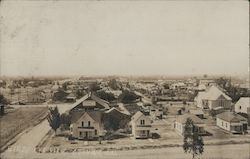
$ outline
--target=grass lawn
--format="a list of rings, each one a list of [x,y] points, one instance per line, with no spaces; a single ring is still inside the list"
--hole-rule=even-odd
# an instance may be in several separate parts
[[[0,117],[0,128],[1,126],[0,133],[0,137],[1,141],[0,143],[0,147],[4,146],[7,142],[26,129],[31,126],[35,125],[41,121],[45,116],[47,112],[47,108],[45,107],[20,107],[22,108],[11,109],[7,109],[6,112],[7,112],[5,115]]]

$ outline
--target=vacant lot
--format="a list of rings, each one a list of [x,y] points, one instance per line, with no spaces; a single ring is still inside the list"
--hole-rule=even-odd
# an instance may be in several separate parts
[[[42,120],[44,119],[46,115],[47,109],[46,107],[22,107],[24,108],[9,109],[7,110],[7,114],[4,114],[6,115],[0,117],[0,128],[1,126],[0,133],[0,137],[1,141],[0,143],[0,147],[4,146],[7,142],[23,131],[29,127],[37,124]]]

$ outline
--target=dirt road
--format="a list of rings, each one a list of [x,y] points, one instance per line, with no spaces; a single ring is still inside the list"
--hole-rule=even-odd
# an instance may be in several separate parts
[[[138,150],[122,151],[109,151],[103,152],[97,151],[93,152],[89,152],[57,153],[47,153],[49,154],[44,153],[40,154],[32,152],[30,153],[12,153],[8,155],[2,156],[5,159],[16,159],[14,158],[23,159],[51,159],[49,158],[58,159],[83,159],[81,158],[88,159],[118,159],[116,158],[123,159],[165,159],[167,158],[172,159],[191,159],[193,155],[184,153],[181,147],[175,147],[173,148],[151,149]],[[250,153],[250,149],[249,144],[243,144],[241,145],[232,145],[210,146],[205,146],[205,151],[200,158],[203,159],[249,159]]]
[[[32,128],[31,130],[24,134],[11,146],[2,154],[1,155],[2,159],[4,155],[4,158],[26,158],[25,156],[35,152],[35,148],[36,146],[46,134],[50,129],[50,127],[47,120],[44,120],[44,121]],[[60,104],[59,106],[58,104],[59,112],[61,113],[65,112],[68,108],[70,106],[67,104]],[[30,107],[27,105],[25,105],[25,107]],[[30,106],[33,107],[33,105]]]

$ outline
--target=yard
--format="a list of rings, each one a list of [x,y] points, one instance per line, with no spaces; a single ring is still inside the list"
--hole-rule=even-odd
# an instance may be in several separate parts
[[[37,124],[45,118],[47,111],[47,107],[20,107],[18,108],[12,108],[6,109],[6,113],[5,115],[0,117],[0,128],[1,126],[0,133],[0,138],[1,140],[0,145],[1,149],[6,143],[12,139],[17,135],[29,127]]]
[[[95,150],[103,151],[128,150],[141,149],[156,148],[171,147],[182,146],[183,142],[183,137],[179,135],[174,129],[173,124],[176,119],[177,115],[173,115],[168,114],[165,119],[161,120],[162,119],[155,119],[153,120],[151,132],[159,134],[161,138],[155,139],[135,139],[132,137],[128,137],[110,140],[102,140],[100,145],[99,141],[92,141],[74,140],[70,141],[64,136],[54,136],[52,132],[46,139],[39,147],[38,152],[70,152],[77,151],[75,152],[88,151],[97,151]],[[205,128],[208,132],[212,134],[211,136],[205,136],[203,137],[205,144],[210,145],[223,144],[246,143],[250,143],[250,138],[249,140],[250,135],[233,135],[229,133],[225,132],[217,127],[214,120],[211,116],[210,118],[207,114],[203,120],[206,124]],[[171,108],[179,107],[175,106]]]

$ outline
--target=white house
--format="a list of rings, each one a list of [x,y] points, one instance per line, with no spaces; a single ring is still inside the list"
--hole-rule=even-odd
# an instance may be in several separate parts
[[[131,119],[132,133],[135,138],[147,138],[151,137],[151,121],[149,117],[145,116],[142,112],[139,111],[133,115]]]
[[[185,124],[188,118],[190,118],[193,122],[195,126],[196,129],[200,135],[205,134],[206,132],[204,128],[205,126],[205,124],[200,118],[193,114],[183,114],[185,115],[181,115],[177,117],[175,123],[174,122],[174,127],[178,134],[183,135],[184,131]]]
[[[91,112],[74,112],[74,114],[72,117],[70,128],[71,136],[74,138],[78,139],[91,140],[99,137],[104,135],[104,128],[102,120],[102,113],[98,111],[93,111]]]
[[[204,109],[211,109],[209,110],[219,107],[221,107],[225,109],[230,109],[231,107],[232,99],[216,86],[211,86],[207,91],[203,92],[199,92],[197,96],[196,96],[194,100],[197,106],[198,107]]]
[[[234,112],[240,113],[238,112],[242,113],[245,113],[249,115],[250,115],[250,98],[248,97],[241,97],[235,105],[234,110],[236,111]]]
[[[240,134],[245,132],[246,130],[247,132],[247,119],[238,114],[237,114],[233,112],[224,112],[222,113],[217,115],[216,118],[216,125],[221,128],[232,133],[240,133]]]

